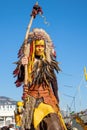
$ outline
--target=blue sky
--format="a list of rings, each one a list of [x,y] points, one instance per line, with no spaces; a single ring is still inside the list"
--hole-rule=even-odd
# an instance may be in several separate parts
[[[36,27],[45,29],[48,32],[52,39],[55,46],[55,48],[57,55],[57,59],[60,63],[60,67],[62,71],[57,75],[59,90],[60,105],[61,109],[65,109],[65,110],[70,107],[73,110],[79,111],[87,108],[87,83],[84,78],[83,71],[84,66],[86,66],[87,68],[87,57],[86,59],[87,53],[87,0],[51,0],[47,1],[43,0],[38,0],[39,5],[42,7],[43,13],[43,14],[46,18],[47,22],[49,22],[49,26],[44,23],[44,19],[40,16],[38,15],[35,20],[34,20],[32,25],[31,30]],[[35,0],[25,0],[27,1],[21,0],[0,0],[0,87],[0,96],[6,96],[12,98],[16,100],[21,100],[22,92],[22,87],[17,89],[14,83],[15,79],[14,80],[12,73],[16,66],[12,63],[18,60],[17,58],[17,54],[20,47],[24,40],[25,35],[28,23],[29,23],[31,11],[33,6],[36,2]]]

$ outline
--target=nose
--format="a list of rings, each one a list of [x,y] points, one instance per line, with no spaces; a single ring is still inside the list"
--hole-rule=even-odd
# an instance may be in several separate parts
[[[41,50],[41,47],[39,47],[38,50]]]

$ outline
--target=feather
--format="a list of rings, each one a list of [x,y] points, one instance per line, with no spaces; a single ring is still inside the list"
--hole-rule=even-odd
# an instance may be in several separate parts
[[[15,81],[16,87],[19,87],[23,84],[18,80]]]
[[[19,71],[18,67],[13,71],[13,75],[16,76],[18,75]]]

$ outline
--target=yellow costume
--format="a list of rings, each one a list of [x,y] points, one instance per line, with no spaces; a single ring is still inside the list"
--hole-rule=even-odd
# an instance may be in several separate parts
[[[21,129],[22,122],[22,118],[23,106],[23,102],[19,101],[18,101],[16,105],[16,108],[17,106],[15,113],[14,111],[15,117],[16,129],[19,130],[20,127]]]

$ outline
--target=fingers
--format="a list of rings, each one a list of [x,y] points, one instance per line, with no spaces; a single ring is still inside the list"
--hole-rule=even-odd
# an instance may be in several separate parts
[[[27,65],[28,64],[28,60],[27,56],[24,56],[21,60],[22,65]]]

